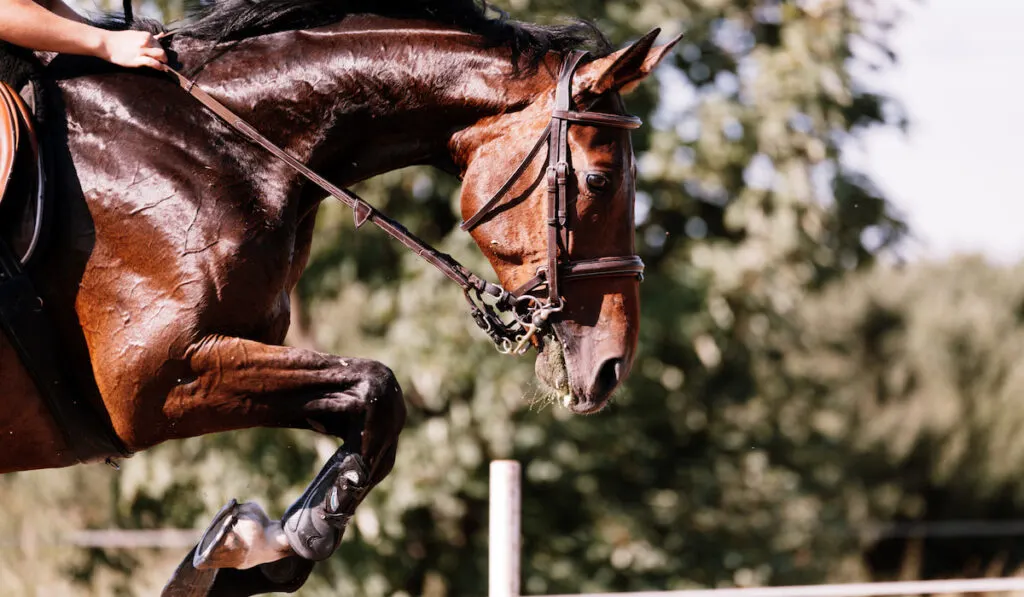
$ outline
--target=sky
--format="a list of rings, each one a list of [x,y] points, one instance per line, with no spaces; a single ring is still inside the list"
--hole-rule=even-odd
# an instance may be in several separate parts
[[[995,262],[1012,263],[1024,258],[1024,166],[1020,158],[1024,151],[1024,0],[925,0],[906,4],[907,13],[894,35],[894,48],[901,61],[894,69],[870,82],[902,99],[912,123],[908,136],[892,131],[870,133],[853,161],[871,175],[909,221],[913,235],[905,253],[912,258],[942,258],[959,252],[981,253]]]

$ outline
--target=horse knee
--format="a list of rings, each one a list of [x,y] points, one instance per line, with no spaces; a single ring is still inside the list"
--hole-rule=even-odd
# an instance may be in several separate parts
[[[406,408],[402,391],[394,372],[384,364],[376,361],[363,361],[366,397],[365,395],[368,423],[396,434],[404,427],[406,416]]]
[[[402,390],[392,370],[380,362],[360,359],[339,359],[338,371],[340,379],[338,389],[321,395],[306,403],[307,419],[320,424],[314,427],[319,431],[351,441],[368,429],[376,437],[383,438],[396,436],[405,424],[406,412]]]

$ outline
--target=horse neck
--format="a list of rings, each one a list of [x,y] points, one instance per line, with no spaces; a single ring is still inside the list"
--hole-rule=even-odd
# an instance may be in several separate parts
[[[204,68],[197,81],[270,138],[338,184],[348,185],[384,172],[415,164],[451,165],[449,142],[455,133],[484,118],[520,107],[534,97],[536,85],[527,77],[512,77],[508,49],[482,49],[478,37],[459,31],[416,28],[392,22],[372,29],[355,29],[348,22],[311,31],[291,31],[248,40]],[[184,63],[206,56],[206,48],[192,48],[181,56]]]

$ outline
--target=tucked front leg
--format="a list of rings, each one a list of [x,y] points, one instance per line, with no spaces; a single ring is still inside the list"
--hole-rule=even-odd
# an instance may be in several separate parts
[[[284,427],[312,429],[342,439],[348,448],[359,453],[371,469],[389,469],[389,448],[393,450],[405,421],[406,412],[401,390],[392,371],[377,361],[340,357],[301,349],[263,344],[239,338],[211,336],[186,350],[184,371],[167,361],[166,369],[173,377],[173,387],[162,404],[162,425],[133,425],[137,429],[153,429],[152,435],[135,438],[144,447],[169,439],[189,437],[227,430],[255,427]],[[140,407],[137,416],[146,417],[145,407]],[[375,472],[374,484],[381,475]]]
[[[308,428],[340,438],[344,442],[300,499],[282,518],[284,533],[293,551],[308,561],[324,559],[334,551],[355,508],[369,490],[389,473],[395,460],[398,435],[405,422],[406,412],[401,390],[391,370],[375,361],[337,357],[288,347],[270,346],[239,338],[211,337],[188,349],[186,362],[187,372],[164,403],[164,434],[143,438],[143,444],[231,429],[261,426]],[[244,594],[301,586],[311,567],[292,557],[277,563],[242,571],[219,571],[212,595],[238,594],[239,587],[245,584]]]

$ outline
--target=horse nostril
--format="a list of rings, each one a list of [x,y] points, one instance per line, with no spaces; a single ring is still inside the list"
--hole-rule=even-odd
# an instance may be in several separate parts
[[[613,358],[605,361],[601,366],[598,372],[593,388],[593,397],[597,399],[602,399],[607,397],[618,385],[621,380],[624,367],[624,360],[621,358]]]

